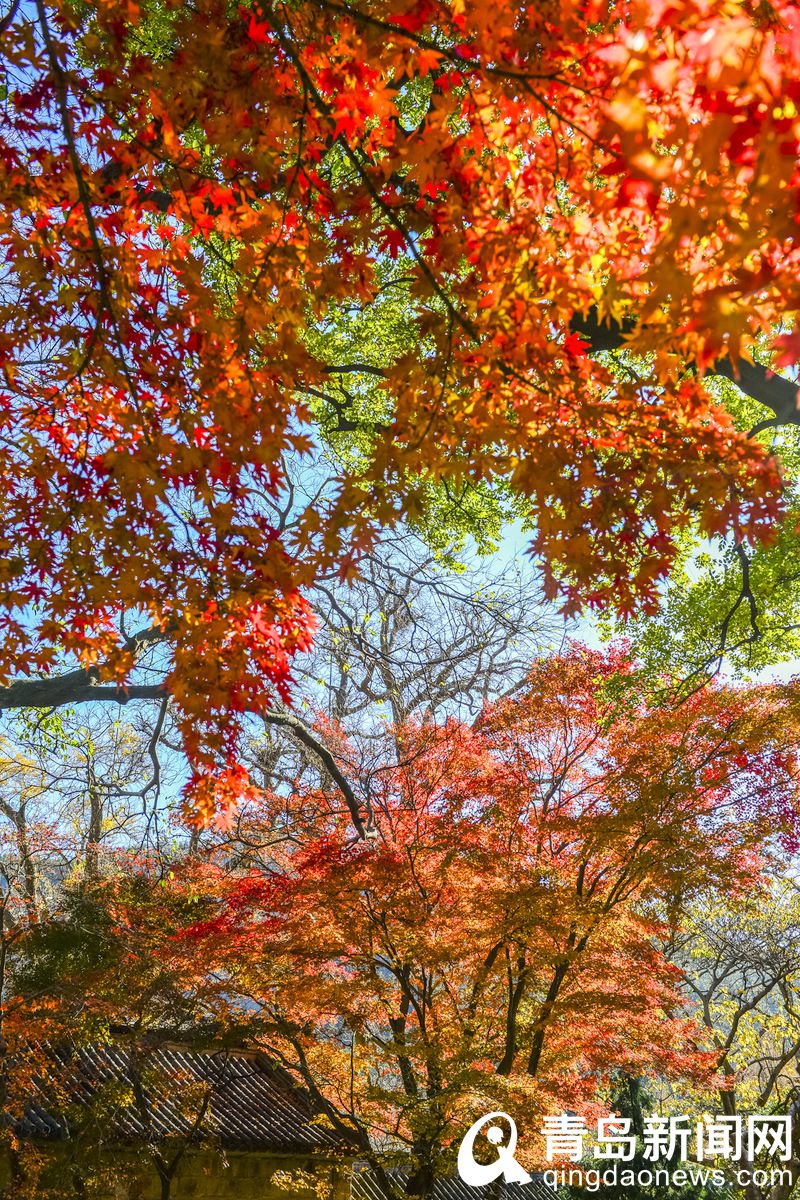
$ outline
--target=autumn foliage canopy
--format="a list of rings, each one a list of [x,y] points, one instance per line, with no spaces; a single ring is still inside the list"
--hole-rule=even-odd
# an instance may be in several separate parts
[[[777,467],[707,394],[703,374],[724,360],[729,371],[783,320],[776,366],[796,361],[797,336],[800,100],[800,15],[796,5],[688,0],[501,3],[478,0],[304,0],[294,3],[24,1],[2,18],[6,92],[0,138],[2,289],[0,293],[0,434],[4,482],[0,504],[0,672],[5,680],[55,671],[73,659],[124,688],[138,644],[118,632],[121,614],[174,644],[167,686],[177,705],[198,808],[207,812],[242,792],[238,716],[287,693],[291,656],[309,645],[313,623],[302,589],[321,569],[350,574],[378,527],[421,513],[432,489],[507,485],[527,500],[548,585],[573,609],[581,602],[649,603],[674,554],[676,534],[692,520],[705,532],[765,533],[781,507]],[[344,431],[360,439],[324,499],[311,499],[288,534],[275,514],[287,496],[287,464]],[[641,371],[615,372],[589,354],[610,321],[647,360]],[[382,315],[399,330],[391,354],[359,337],[361,315]]]
[[[682,973],[669,959],[668,944],[694,900],[740,896],[769,871],[798,823],[794,757],[785,747],[797,720],[791,702],[776,693],[709,689],[676,710],[653,706],[625,653],[603,655],[577,648],[533,667],[517,695],[487,707],[476,726],[414,724],[393,732],[373,770],[374,841],[357,839],[333,787],[262,796],[242,811],[235,831],[165,865],[126,858],[73,896],[73,909],[28,928],[15,981],[29,999],[6,1017],[6,1038],[28,1038],[34,1016],[41,1035],[93,1038],[102,1029],[213,1028],[242,1037],[291,1069],[335,1127],[354,1139],[369,1159],[403,1152],[422,1169],[442,1173],[468,1122],[494,1108],[513,1111],[533,1131],[554,1107],[601,1113],[600,1092],[615,1071],[713,1085],[718,1057],[681,991]],[[404,759],[393,762],[391,744],[401,735]]]

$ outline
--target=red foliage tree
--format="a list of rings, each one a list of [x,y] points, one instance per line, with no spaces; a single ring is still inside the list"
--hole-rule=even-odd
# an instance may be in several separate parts
[[[2,20],[7,93],[0,141],[0,239],[5,270],[0,318],[0,427],[5,485],[0,503],[2,677],[52,671],[67,652],[88,672],[47,687],[20,682],[1,696],[4,706],[62,702],[102,680],[118,696],[144,642],[170,637],[175,654],[164,685],[176,700],[201,812],[226,803],[247,786],[239,762],[240,715],[286,691],[290,656],[308,644],[312,621],[300,590],[323,566],[349,573],[378,526],[418,512],[432,486],[506,482],[529,499],[550,588],[560,579],[568,604],[652,602],[683,525],[764,533],[778,511],[780,487],[775,466],[705,393],[703,371],[738,372],[742,384],[783,420],[797,422],[794,387],[744,360],[757,336],[796,316],[800,28],[794,3],[563,3],[486,4],[485,0],[264,3],[236,8],[220,0],[15,4]],[[310,504],[288,537],[264,501],[283,499],[286,457],[312,449],[310,420],[321,408],[344,429],[359,428],[369,447],[341,477],[329,505]],[[402,288],[407,339],[396,354],[352,337],[338,356],[319,351],[309,333],[340,313],[342,301],[375,310],[390,286]],[[617,378],[585,352],[623,339],[654,358],[646,373]],[[368,418],[334,380],[379,381],[378,414]],[[119,636],[121,613],[144,623],[140,636]],[[793,359],[797,334],[779,339],[783,360]]]
[[[447,1169],[449,1147],[477,1114],[498,1108],[518,1113],[531,1131],[556,1107],[596,1112],[598,1089],[611,1070],[701,1078],[711,1071],[711,1058],[695,1049],[696,1028],[682,1015],[679,976],[660,949],[687,901],[746,886],[767,863],[797,813],[797,787],[787,746],[796,720],[793,702],[772,694],[709,690],[674,711],[650,706],[626,657],[577,650],[534,667],[524,690],[487,710],[478,727],[410,728],[403,730],[404,760],[372,771],[374,844],[356,839],[325,793],[270,797],[240,825],[241,836],[200,868],[188,864],[181,886],[203,896],[204,912],[181,936],[185,954],[213,973],[228,1000],[238,995],[254,1039],[293,1069],[337,1125],[357,1129],[365,1153],[384,1165],[393,1152],[411,1154],[415,1168],[410,1190],[425,1193],[433,1173]]]

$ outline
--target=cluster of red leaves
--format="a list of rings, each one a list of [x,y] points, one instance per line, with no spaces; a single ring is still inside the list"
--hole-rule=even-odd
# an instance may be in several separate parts
[[[0,502],[0,675],[47,670],[67,651],[123,682],[132,660],[113,633],[120,611],[137,611],[173,633],[178,649],[170,681],[207,809],[224,769],[223,791],[237,790],[237,712],[254,708],[288,685],[290,656],[308,644],[313,624],[300,590],[319,568],[338,562],[345,572],[379,525],[418,505],[431,482],[507,481],[530,498],[549,586],[563,579],[567,602],[652,603],[681,525],[697,512],[706,534],[746,521],[756,533],[771,525],[780,489],[774,465],[736,429],[683,366],[745,351],[755,335],[798,307],[800,23],[795,5],[682,0],[503,3],[473,0],[373,0],[362,5],[323,0],[235,9],[219,0],[151,5],[36,0],[3,21],[8,96],[0,138],[0,241],[5,271],[0,302],[0,430],[5,484]],[[410,310],[424,355],[383,367],[391,415],[366,465],[344,477],[328,508],[308,507],[290,545],[266,513],[285,485],[282,462],[311,446],[303,395],[326,390],[326,366],[311,355],[302,330],[342,299],[371,302],[386,262],[404,255]],[[637,317],[637,349],[657,351],[651,379],[613,380],[568,333],[571,317],[596,306],[602,316]],[[213,285],[221,258],[237,280],[224,297]],[[414,129],[406,116],[423,96]]]
[[[403,729],[404,761],[372,772],[376,842],[358,842],[324,794],[269,798],[242,819],[243,846],[260,846],[290,819],[292,842],[275,841],[269,870],[231,867],[228,851],[186,874],[204,898],[203,915],[174,939],[223,981],[226,996],[246,995],[256,1031],[291,1061],[304,1061],[317,1087],[341,1109],[348,1094],[366,1128],[399,1130],[412,1144],[426,1133],[436,1145],[462,1135],[469,1104],[526,1113],[531,1125],[554,1106],[593,1110],[598,1082],[612,1069],[708,1079],[715,1058],[698,1049],[699,1031],[681,1015],[680,975],[663,955],[663,938],[679,924],[683,903],[750,886],[775,849],[774,837],[798,817],[797,772],[775,769],[798,724],[794,695],[708,691],[672,712],[649,707],[624,657],[577,650],[533,669],[523,692],[487,710],[479,726]]]

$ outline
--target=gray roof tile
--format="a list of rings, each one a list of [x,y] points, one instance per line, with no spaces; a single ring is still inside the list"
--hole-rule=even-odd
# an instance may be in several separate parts
[[[39,1079],[23,1116],[16,1126],[21,1136],[65,1139],[91,1116],[94,1104],[100,1106],[111,1138],[156,1141],[169,1136],[194,1137],[197,1141],[212,1140],[229,1149],[318,1152],[347,1149],[347,1140],[323,1124],[314,1123],[315,1112],[306,1093],[260,1054],[236,1050],[196,1050],[169,1044],[135,1051],[131,1046],[112,1043],[54,1049],[49,1052],[50,1066],[45,1077]],[[136,1076],[141,1079],[143,1104],[127,1102]],[[204,1120],[197,1121],[200,1103],[209,1090],[210,1099]],[[114,1104],[112,1096],[116,1087],[126,1094]],[[199,1085],[190,1102],[181,1102],[195,1085]]]

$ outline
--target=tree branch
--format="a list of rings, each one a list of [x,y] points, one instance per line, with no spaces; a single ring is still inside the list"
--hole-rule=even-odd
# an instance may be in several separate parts
[[[798,405],[798,385],[764,366],[741,358],[734,365],[728,358],[719,358],[706,373],[724,377],[732,381],[747,395],[772,411],[776,419],[775,424],[800,425],[800,409]],[[591,352],[596,353],[623,348],[636,326],[635,320],[600,322],[597,311],[594,307],[585,315],[575,315],[570,322],[571,331],[588,342]],[[766,427],[763,422],[755,430]]]
[[[166,693],[165,684],[145,685],[100,684],[101,669],[98,665],[87,668],[80,668],[57,676],[35,679],[22,679],[0,688],[0,711],[21,708],[56,708],[64,705],[100,701],[124,704],[131,700],[163,699]],[[134,661],[151,645],[161,642],[170,636],[170,629],[152,625],[125,639],[123,648],[133,653]]]
[[[0,690],[0,710],[24,708],[54,708],[69,704],[77,704],[100,701],[122,704],[137,700],[163,700],[165,693],[165,684],[145,685],[99,685],[91,681],[96,675],[95,670],[80,670],[50,679],[43,679],[18,681]]]
[[[362,820],[358,801],[349,783],[339,767],[331,751],[311,733],[299,718],[290,714],[269,710],[263,713],[263,719],[268,723],[288,728],[301,743],[311,750],[323,764],[343,796],[354,826],[362,839],[370,835]]]

